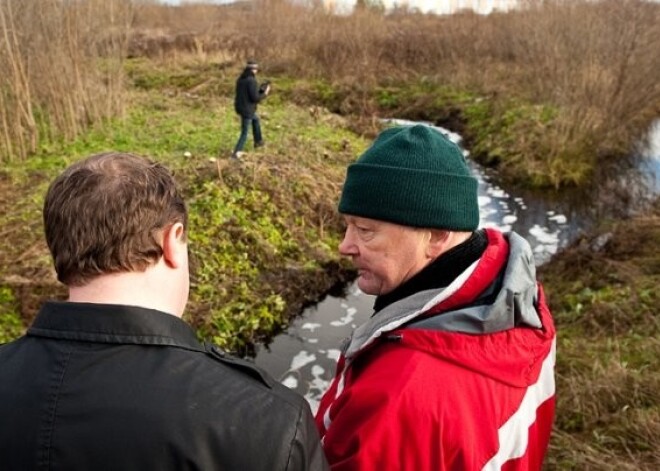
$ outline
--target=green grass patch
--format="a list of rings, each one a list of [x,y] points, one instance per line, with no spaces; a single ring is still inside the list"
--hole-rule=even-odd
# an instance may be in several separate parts
[[[13,292],[11,288],[4,286],[0,286],[0,343],[7,342],[23,334],[25,328],[21,319],[17,311],[16,300]]]

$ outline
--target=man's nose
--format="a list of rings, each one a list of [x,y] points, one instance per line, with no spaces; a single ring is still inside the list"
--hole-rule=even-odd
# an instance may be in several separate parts
[[[357,248],[353,240],[352,231],[348,228],[347,228],[344,235],[343,239],[339,245],[338,248],[341,255],[348,256],[357,254]]]

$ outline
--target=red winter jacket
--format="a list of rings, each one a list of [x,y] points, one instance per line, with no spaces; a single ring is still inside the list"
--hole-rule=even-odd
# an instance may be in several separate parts
[[[356,470],[539,470],[548,444],[554,413],[555,328],[540,285],[536,282],[531,250],[526,241],[514,233],[506,237],[496,230],[487,229],[489,245],[482,257],[446,288],[420,292],[388,306],[355,331],[340,359],[334,381],[322,399],[316,418],[327,456],[333,471]]]

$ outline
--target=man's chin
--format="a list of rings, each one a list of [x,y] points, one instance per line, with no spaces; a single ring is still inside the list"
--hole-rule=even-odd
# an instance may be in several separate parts
[[[362,275],[358,279],[357,284],[358,288],[364,293],[370,295],[378,295],[380,290],[367,280],[366,281]]]

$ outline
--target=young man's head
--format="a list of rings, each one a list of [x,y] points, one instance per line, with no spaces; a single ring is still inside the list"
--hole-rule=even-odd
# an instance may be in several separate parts
[[[341,253],[352,258],[359,272],[358,286],[366,293],[378,295],[388,293],[412,277],[440,255],[466,239],[478,227],[479,217],[476,179],[472,176],[460,149],[439,132],[426,125],[393,128],[383,131],[368,150],[354,163],[349,166],[339,206],[340,213],[344,214],[347,226],[345,237],[339,247]]]
[[[176,265],[177,273],[174,277],[175,282],[185,284],[188,275],[186,235],[187,227],[187,210],[171,174],[165,167],[141,157],[125,153],[106,153],[91,156],[70,166],[52,182],[46,196],[43,213],[46,240],[51,253],[59,280],[71,288],[84,286],[102,276],[129,273],[142,273],[163,261],[168,266]],[[187,295],[187,285],[180,290]]]
[[[252,73],[256,74],[259,70],[259,66],[257,62],[253,60],[248,60],[246,64],[246,69],[250,70]]]

